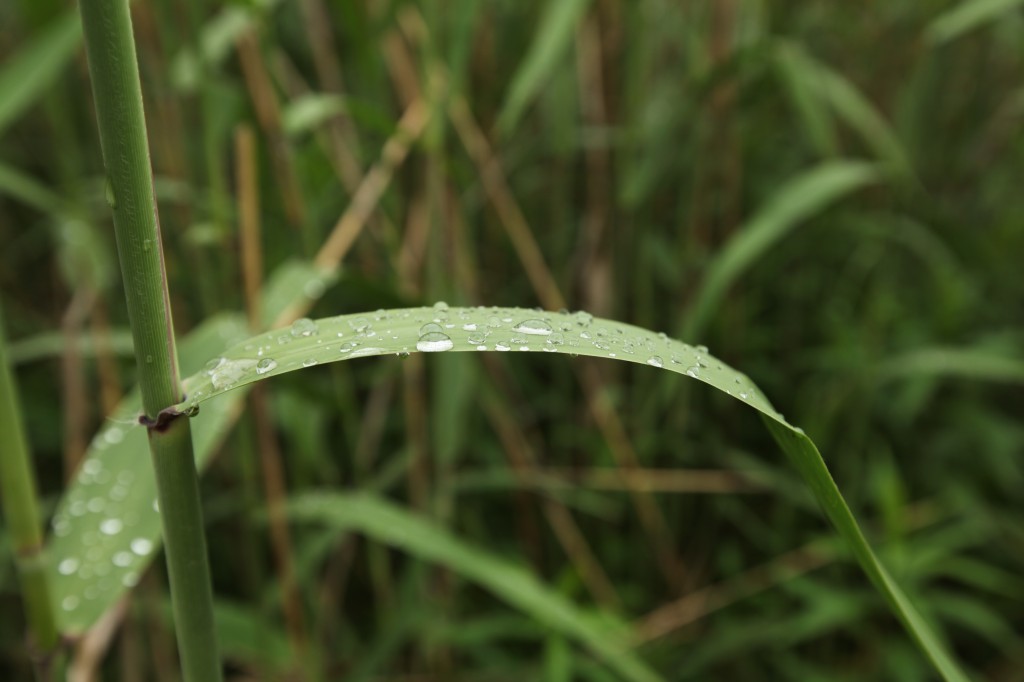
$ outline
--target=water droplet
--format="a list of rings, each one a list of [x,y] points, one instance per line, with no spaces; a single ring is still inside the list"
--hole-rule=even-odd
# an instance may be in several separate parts
[[[307,368],[316,365],[318,362],[318,360],[313,358],[308,358],[302,361],[302,366]]]
[[[552,334],[552,329],[549,323],[540,319],[530,319],[521,322],[514,327],[514,331],[530,335],[541,335],[546,336]]]
[[[428,322],[420,327],[419,332],[421,336],[432,333],[444,333],[444,329],[438,324],[434,322]]]
[[[447,311],[449,308],[448,304],[444,300],[438,301],[434,304],[433,309],[440,312]]]
[[[58,568],[58,572],[63,575],[70,575],[74,573],[78,570],[80,563],[77,558],[66,558],[59,563]]]
[[[75,610],[78,606],[80,602],[79,597],[72,595],[67,597],[62,600],[61,605],[62,609],[66,611],[71,611]]]
[[[504,343],[499,342],[495,344],[495,350],[498,351],[508,351],[510,350],[510,346],[504,344]]]
[[[410,352],[406,351],[399,351],[401,352],[396,352],[395,355],[401,359],[404,359],[409,357],[410,356]]]
[[[299,318],[290,327],[290,335],[295,338],[312,336],[319,333],[319,329],[317,324],[309,318]]]
[[[240,359],[238,360],[228,360],[218,366],[210,375],[211,382],[216,390],[225,389],[229,388],[239,381],[251,368],[257,364],[255,360],[247,359]]]
[[[110,444],[117,444],[123,441],[124,437],[124,432],[118,427],[109,428],[104,435],[104,440]]]
[[[215,358],[206,363],[204,370],[208,375],[212,374],[216,370],[228,361],[223,357],[218,357],[220,358]]]
[[[562,334],[555,332],[546,340],[546,344],[554,346],[564,344],[564,338]]]
[[[415,346],[421,352],[442,352],[450,350],[454,345],[450,337],[442,332],[433,331],[422,335]]]
[[[100,531],[106,535],[115,535],[121,532],[123,528],[123,522],[119,519],[113,518],[109,518],[100,523]]]
[[[258,375],[262,375],[274,370],[277,366],[277,362],[271,358],[264,358],[258,362],[256,366],[256,372]]]
[[[703,345],[698,345],[694,348],[698,353],[707,354],[709,351],[708,347]]]
[[[488,326],[492,328],[497,328],[501,326],[501,320],[496,316],[490,316],[488,319]]]
[[[130,543],[131,550],[136,554],[140,556],[146,556],[151,552],[153,547],[151,541],[145,538],[134,538]]]
[[[143,240],[143,250],[148,252],[151,249],[152,245],[152,240],[147,238]]]
[[[89,512],[96,513],[101,513],[104,509],[106,505],[106,501],[100,497],[96,497],[89,500],[87,504],[87,508]]]
[[[349,326],[357,332],[363,332],[369,328],[370,324],[369,320],[365,317],[361,317],[354,318],[349,321]]]
[[[467,343],[474,345],[479,345],[484,343],[485,335],[478,333],[470,334],[467,338]]]
[[[105,198],[108,205],[112,210],[117,208],[117,201],[112,181],[109,175],[105,178]]]
[[[127,587],[133,587],[138,584],[139,578],[138,573],[134,572],[128,572],[122,579],[122,584]]]
[[[662,368],[664,365],[662,358],[658,356],[652,356],[647,360],[647,364],[655,367]]]
[[[589,313],[584,311],[579,311],[572,316],[577,325],[584,327],[589,326],[593,320],[593,316]]]
[[[688,377],[695,378],[699,378],[698,371],[699,373],[699,367],[693,366],[685,370]]]
[[[131,552],[121,551],[115,554],[112,560],[115,565],[121,567],[127,567],[131,565],[135,558],[135,557]]]
[[[463,328],[464,331],[476,331],[478,326],[474,323],[469,323],[471,324],[464,324],[462,328]]]

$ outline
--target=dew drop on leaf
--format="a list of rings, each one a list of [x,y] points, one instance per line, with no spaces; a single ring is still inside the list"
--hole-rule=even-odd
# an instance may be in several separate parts
[[[453,346],[453,343],[450,337],[442,332],[433,331],[435,332],[429,332],[421,336],[416,345],[417,350],[421,352],[442,352],[450,350]]]
[[[318,334],[319,330],[317,324],[308,318],[299,318],[291,325],[290,332],[291,336],[296,338],[312,336]]]
[[[660,368],[664,366],[662,358],[658,356],[653,356],[647,359],[647,364],[649,365]]]
[[[546,321],[539,319],[529,319],[521,322],[514,327],[514,331],[530,335],[541,335],[546,336],[552,334],[552,328]]]
[[[256,366],[256,373],[259,375],[265,374],[271,371],[277,367],[277,362],[271,358],[262,358]]]

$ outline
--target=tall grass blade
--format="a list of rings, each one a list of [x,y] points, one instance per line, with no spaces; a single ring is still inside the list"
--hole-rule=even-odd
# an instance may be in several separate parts
[[[524,112],[539,92],[562,56],[570,47],[574,38],[576,25],[590,4],[590,0],[562,0],[545,4],[546,9],[539,22],[539,31],[532,43],[526,56],[513,77],[503,108],[498,120],[498,127],[506,135],[516,128]]]
[[[633,654],[623,648],[626,633],[624,625],[611,626],[608,617],[586,612],[543,584],[532,574],[515,563],[465,542],[435,523],[372,494],[325,493],[305,494],[294,498],[289,506],[289,515],[293,520],[325,522],[340,532],[360,532],[375,540],[392,546],[421,559],[441,565],[488,590],[500,598],[556,631],[579,642],[628,680],[649,681],[662,679]]]
[[[689,311],[683,327],[683,338],[696,338],[700,336],[712,313],[718,306],[732,284],[770,248],[794,229],[799,223],[838,199],[880,178],[878,167],[859,161],[830,161],[822,164],[789,181],[776,192],[770,203],[757,212],[737,233],[712,262]]]
[[[967,379],[1013,384],[1024,384],[1024,360],[1017,358],[1004,356],[988,350],[964,348],[925,348],[908,352],[885,362],[880,368],[880,373],[883,378],[893,378],[911,376],[949,376]]]
[[[1002,15],[1019,6],[1024,5],[1024,0],[964,0],[951,9],[944,12],[937,17],[926,27],[925,34],[930,42],[937,44],[942,44],[950,41],[986,23],[994,21]]]
[[[813,57],[797,45],[783,42],[776,49],[776,61],[790,88],[808,123],[814,138],[823,137],[819,144],[835,145],[834,131],[827,130],[828,120],[819,120],[825,115],[818,110],[823,105],[831,109],[861,136],[877,157],[892,172],[906,181],[913,177],[912,165],[902,144],[893,129],[874,105],[858,88],[839,72]],[[817,104],[801,100],[818,99]]]
[[[18,53],[5,61],[0,71],[0,135],[42,95],[51,87],[54,80],[70,61],[81,41],[81,26],[77,11],[69,11],[56,20]]]

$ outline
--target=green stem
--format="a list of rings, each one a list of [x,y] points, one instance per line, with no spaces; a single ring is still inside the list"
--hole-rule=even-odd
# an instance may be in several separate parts
[[[4,333],[0,323],[0,454],[0,499],[3,505],[3,511],[14,546],[16,563],[32,641],[42,657],[37,662],[37,678],[46,679],[45,665],[56,650],[59,641],[47,576],[36,484],[23,427],[18,396],[6,355]]]
[[[157,213],[136,54],[127,0],[81,0],[80,6],[102,150],[108,178],[108,200],[112,209],[119,257],[134,345],[144,412],[149,426],[149,441],[156,476],[178,644],[185,682],[220,681],[222,674],[214,632],[209,569],[189,421],[169,409],[184,399],[180,382]]]

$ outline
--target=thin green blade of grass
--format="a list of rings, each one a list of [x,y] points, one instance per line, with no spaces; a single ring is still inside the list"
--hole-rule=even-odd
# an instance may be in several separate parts
[[[64,210],[64,202],[60,196],[35,179],[6,164],[0,163],[0,195],[7,195],[36,209],[43,213],[56,217],[62,214]]]
[[[69,343],[66,335],[60,332],[45,332],[20,339],[10,344],[8,356],[11,363],[17,365],[45,359],[60,357],[68,350],[69,345],[74,347],[76,352],[85,357],[94,357],[101,349],[122,357],[133,357],[133,342],[130,330],[122,329],[111,330],[109,337],[101,341],[92,336],[83,335],[76,337]]]
[[[525,57],[513,77],[506,100],[498,120],[498,127],[505,135],[514,130],[525,111],[542,88],[558,61],[571,45],[574,38],[576,25],[589,6],[591,0],[562,0],[545,4],[546,9],[539,22],[540,28]]]
[[[1024,5],[1024,0],[966,0],[939,15],[928,24],[925,30],[926,37],[932,44],[942,44],[955,39],[964,34],[989,22],[994,21],[1004,14],[1019,6]]]
[[[52,86],[53,81],[70,61],[81,42],[81,26],[77,11],[69,11],[55,21],[15,55],[6,60],[0,72],[0,135],[42,95]]]
[[[999,383],[1024,384],[1024,360],[999,354],[989,350],[980,349],[945,347],[916,349],[883,362],[879,370],[881,378],[888,379],[915,376],[946,376],[964,379],[987,381]]]
[[[304,494],[294,498],[289,505],[289,516],[294,520],[327,523],[340,532],[356,531],[424,560],[441,565],[482,587],[556,631],[581,643],[627,680],[641,681],[662,679],[633,654],[624,649],[626,626],[611,626],[608,617],[587,612],[544,585],[532,574],[510,561],[464,541],[438,525],[379,497],[364,493],[350,494],[325,492]]]
[[[773,436],[792,461],[828,517],[900,621],[946,681],[966,680],[928,625],[879,562],[840,493],[815,445],[802,431],[788,424],[748,378],[710,355],[705,348],[691,346],[666,336],[622,323],[596,319],[586,313],[553,313],[517,308],[480,307],[453,308],[441,304],[428,308],[398,309],[312,320],[302,319],[290,326],[238,342],[185,381],[189,399],[177,408],[188,411],[233,390],[281,374],[328,362],[383,355],[403,356],[413,352],[545,352],[622,360],[675,372],[706,383],[759,411]],[[104,533],[102,524],[110,517],[102,511],[83,520],[84,510],[76,517],[66,514],[57,520],[68,524],[64,537],[76,536],[74,551],[88,550],[87,542],[95,542]],[[97,590],[103,576],[90,575],[88,580],[78,573],[66,595],[84,594],[84,590],[99,591],[107,599],[116,599],[125,588],[118,583]],[[856,165],[860,182],[872,177],[871,168]],[[98,495],[109,494],[110,480],[93,489]],[[59,574],[61,559],[53,556]],[[109,547],[102,555],[109,560]],[[103,612],[91,609],[94,617]]]
[[[839,148],[838,138],[828,105],[819,94],[821,76],[816,68],[801,56],[799,48],[787,42],[780,42],[775,51],[774,67],[778,76],[783,83],[795,109],[803,121],[803,128],[821,156],[832,157],[837,155]]]
[[[823,163],[789,181],[777,191],[772,200],[743,225],[711,263],[684,321],[682,337],[698,338],[731,285],[770,248],[797,227],[801,222],[840,198],[879,179],[880,173],[876,166],[864,162],[843,160]]]
[[[842,74],[815,58],[797,44],[781,40],[774,50],[776,65],[809,126],[813,138],[832,150],[837,143],[826,113],[821,111],[822,106],[829,108],[859,134],[881,162],[900,178],[908,180],[913,177],[912,165],[902,143],[885,118],[860,90]]]

